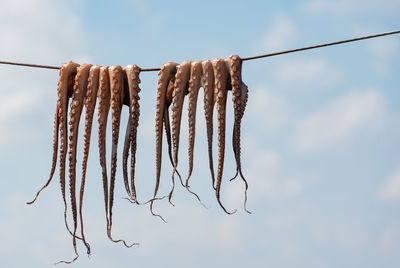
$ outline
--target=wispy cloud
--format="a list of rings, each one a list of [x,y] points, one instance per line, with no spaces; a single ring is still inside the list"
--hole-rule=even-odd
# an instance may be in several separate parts
[[[291,18],[284,14],[277,14],[272,20],[265,32],[260,38],[258,42],[254,45],[254,52],[259,53],[268,51],[270,52],[287,48],[295,41],[296,41],[299,35],[299,31],[296,24]]]
[[[295,148],[299,151],[317,151],[342,142],[350,138],[355,134],[362,129],[367,129],[374,126],[374,122],[380,121],[385,111],[385,99],[379,91],[372,89],[365,89],[362,91],[353,91],[333,101],[321,109],[307,116],[299,121],[294,133]]]
[[[389,178],[387,178],[383,185],[381,187],[378,193],[378,197],[382,200],[389,201],[400,201],[400,168],[399,168],[392,174],[391,174]]]
[[[320,90],[329,86],[331,86],[343,79],[344,73],[340,67],[335,65],[327,60],[322,58],[316,58],[308,57],[306,58],[301,58],[284,61],[277,66],[274,70],[274,78],[279,86],[285,87],[293,89]]]

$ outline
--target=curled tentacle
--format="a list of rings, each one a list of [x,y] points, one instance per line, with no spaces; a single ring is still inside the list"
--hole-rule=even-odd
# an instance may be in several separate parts
[[[226,61],[229,72],[231,79],[232,99],[234,111],[234,123],[232,141],[233,149],[237,166],[237,172],[235,176],[232,181],[239,173],[245,185],[245,193],[244,210],[249,213],[252,213],[247,210],[246,206],[247,200],[247,194],[248,184],[245,178],[242,173],[241,165],[240,148],[240,134],[241,122],[247,102],[247,86],[243,87],[242,76],[241,78],[242,65],[242,61],[240,57],[236,55],[231,55]],[[242,97],[242,91],[246,95]]]
[[[76,238],[75,238],[77,226],[77,213],[76,196],[75,192],[76,188],[76,155],[77,141],[79,126],[80,119],[86,95],[87,87],[88,83],[89,71],[92,65],[88,64],[83,64],[77,68],[77,73],[75,78],[74,89],[72,97],[69,124],[70,128],[69,141],[69,181],[70,197],[72,214],[73,216],[74,228],[73,235],[74,233],[73,241],[73,245],[76,253]],[[83,240],[89,255],[90,251],[90,247],[83,238]]]
[[[234,214],[236,211],[236,209],[232,211],[227,211],[221,202],[220,197],[221,184],[222,180],[224,160],[225,146],[225,128],[226,108],[228,75],[228,71],[225,64],[225,61],[221,59],[216,59],[212,61],[215,77],[215,82],[216,98],[217,108],[218,116],[217,114],[218,124],[218,145],[219,149],[218,164],[217,176],[216,187],[216,194],[217,200],[220,205],[224,211],[228,214]]]
[[[169,82],[176,72],[176,67],[178,64],[171,62],[166,62],[162,67],[158,75],[159,77],[158,82],[157,95],[156,118],[155,122],[156,138],[156,184],[153,199],[150,204],[150,208],[152,215],[160,217],[164,221],[165,221],[161,216],[153,212],[153,204],[157,194],[159,187],[161,171],[162,144],[162,136],[163,128],[162,128],[164,117],[164,111],[166,103],[166,93]]]
[[[211,60],[207,60],[202,63],[203,74],[202,81],[204,92],[204,109],[206,121],[207,135],[208,148],[209,160],[209,168],[211,173],[212,181],[212,186],[216,191],[215,182],[215,177],[213,161],[212,143],[213,131],[213,113],[215,101],[214,95],[214,91],[215,81],[213,68]]]
[[[119,131],[121,111],[123,103],[123,72],[121,66],[113,66],[109,68],[109,74],[111,93],[111,99],[112,121],[112,141],[111,164],[111,170],[109,192],[109,215],[109,225],[107,229],[107,234],[110,240],[114,242],[121,242],[127,247],[131,247],[138,244],[136,243],[129,245],[122,239],[116,240],[112,238],[111,229],[112,231],[112,210],[114,198],[114,192],[116,171],[117,161],[117,149],[118,145]]]
[[[180,131],[181,119],[184,97],[187,91],[189,79],[190,79],[191,61],[186,61],[179,65],[175,77],[174,89],[172,99],[172,135],[174,154],[174,167],[172,175],[172,181],[173,185],[169,195],[169,201],[172,205],[171,200],[174,189],[174,177],[178,164],[178,155],[179,141]]]
[[[59,111],[58,113],[59,108],[57,104],[55,115],[54,118],[54,124],[53,143],[53,152],[51,169],[49,177],[45,184],[38,190],[36,194],[34,199],[31,201],[27,202],[28,206],[34,203],[38,197],[41,191],[47,187],[50,183],[53,177],[55,170],[57,161],[58,145],[59,125]]]

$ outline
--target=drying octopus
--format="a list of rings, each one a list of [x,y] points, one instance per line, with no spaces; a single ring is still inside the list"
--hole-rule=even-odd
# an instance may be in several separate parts
[[[38,191],[34,199],[26,204],[33,204],[42,190],[49,185],[54,175],[57,161],[58,143],[60,138],[60,155],[59,164],[61,192],[64,203],[64,219],[66,227],[72,237],[75,256],[71,261],[59,261],[65,263],[73,263],[79,256],[76,245],[76,239],[81,240],[87,249],[87,254],[90,255],[90,245],[86,241],[84,233],[83,214],[83,201],[87,164],[89,152],[93,118],[97,98],[98,102],[99,143],[98,143],[103,182],[104,197],[107,228],[107,235],[112,242],[122,242],[127,248],[137,244],[128,245],[123,239],[113,239],[111,234],[112,220],[112,214],[117,156],[117,151],[120,117],[123,103],[130,106],[126,141],[131,148],[131,185],[127,194],[135,200],[134,172],[136,145],[136,135],[139,117],[139,78],[140,68],[135,65],[128,65],[124,70],[119,66],[110,67],[86,64],[79,65],[70,61],[64,64],[60,70],[60,76],[58,84],[58,96],[54,122],[53,154],[50,175],[44,186]],[[76,161],[78,129],[83,107],[85,108],[84,150],[82,164],[82,175],[79,196],[79,207],[76,198]],[[108,182],[106,162],[106,128],[110,107],[112,114],[112,141],[111,164],[110,185]],[[65,177],[67,146],[69,165],[69,187],[71,208],[72,212],[73,228],[70,227],[67,221],[67,204],[65,190]],[[81,232],[80,236],[76,234],[78,225],[78,212]],[[71,101],[68,122],[68,106],[70,97]],[[122,156],[128,158],[129,150]],[[68,134],[68,123],[69,125],[69,137]]]
[[[233,179],[240,175],[245,184],[245,195],[244,208],[246,212],[250,213],[246,207],[248,185],[241,168],[240,129],[241,121],[247,104],[248,92],[247,85],[242,82],[241,73],[242,60],[239,56],[234,55],[225,60],[219,59],[193,62],[186,61],[179,65],[170,61],[163,65],[159,73],[157,93],[156,120],[156,185],[153,198],[156,198],[160,182],[162,147],[162,127],[168,117],[167,111],[172,99],[172,126],[173,158],[171,162],[173,166],[172,179],[172,189],[169,195],[170,202],[174,188],[174,178],[178,165],[178,153],[180,138],[180,130],[184,97],[188,95],[189,144],[188,149],[189,169],[185,187],[200,200],[196,194],[189,190],[189,182],[193,169],[196,112],[199,89],[203,86],[204,92],[204,110],[206,121],[209,161],[209,165],[212,181],[212,185],[215,190],[218,203],[227,214],[234,214],[236,210],[228,211],[221,202],[220,196],[224,162],[225,146],[225,128],[227,93],[231,89],[234,112],[234,123],[232,139],[233,150],[237,167],[237,173]],[[214,106],[216,106],[218,127],[218,164],[217,173],[215,178],[214,166],[212,157],[213,115]],[[151,213],[156,216],[163,218],[153,212],[153,200],[150,205]]]
[[[60,185],[64,207],[64,220],[66,228],[71,236],[75,257],[70,261],[59,261],[65,263],[72,263],[79,257],[76,240],[80,240],[87,249],[87,255],[91,253],[90,246],[85,237],[84,231],[83,202],[94,112],[97,104],[98,130],[98,145],[103,187],[107,237],[114,242],[121,242],[128,248],[138,243],[128,245],[123,239],[114,239],[112,235],[112,214],[117,165],[117,156],[122,108],[127,105],[129,114],[125,134],[122,159],[123,180],[129,201],[138,204],[150,204],[150,212],[165,221],[159,214],[153,212],[153,201],[168,197],[169,202],[173,205],[171,200],[175,185],[175,173],[179,177],[181,184],[202,203],[198,195],[190,190],[189,181],[193,171],[197,100],[200,88],[204,89],[204,113],[206,121],[209,162],[211,177],[211,184],[216,193],[217,202],[227,214],[234,214],[236,210],[228,211],[220,201],[225,151],[225,122],[228,91],[232,91],[232,99],[234,111],[234,120],[232,144],[236,165],[236,174],[232,180],[240,176],[245,184],[245,193],[244,210],[250,213],[246,208],[248,184],[242,172],[240,139],[241,123],[247,103],[248,89],[241,77],[242,61],[238,55],[227,58],[201,61],[186,61],[181,64],[170,62],[164,64],[159,73],[157,92],[156,121],[156,180],[153,198],[143,203],[138,202],[135,184],[135,173],[137,142],[137,133],[140,115],[139,94],[140,75],[141,69],[136,65],[129,65],[124,68],[120,66],[102,66],[87,64],[80,65],[71,61],[62,65],[59,74],[56,111],[54,116],[53,147],[52,163],[49,178],[29,204],[33,204],[42,190],[48,186],[54,176],[59,149],[59,169]],[[189,127],[188,134],[189,138],[188,155],[189,168],[185,183],[178,171],[178,157],[183,107],[185,96],[188,96],[188,119]],[[172,187],[168,195],[161,198],[157,197],[161,174],[162,139],[164,127],[168,148],[168,154],[172,167]],[[76,162],[79,125],[84,107],[85,109],[85,119],[81,181],[78,202],[76,194]],[[110,110],[111,112],[112,137],[110,175],[108,177],[106,155],[106,128]],[[217,112],[218,156],[218,165],[215,173],[212,146],[213,140],[213,118],[214,106]],[[68,160],[69,197],[72,214],[72,228],[67,220],[66,173],[67,152]],[[128,173],[128,162],[129,154],[131,154],[130,177]],[[80,235],[76,233],[80,222]],[[70,110],[67,109],[71,98]],[[171,120],[169,108],[171,106]]]

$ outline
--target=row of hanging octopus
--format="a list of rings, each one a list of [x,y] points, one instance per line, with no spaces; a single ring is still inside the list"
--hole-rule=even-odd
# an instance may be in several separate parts
[[[52,164],[49,178],[45,184],[37,193],[35,199],[27,204],[33,204],[41,191],[49,185],[55,172],[59,146],[59,173],[62,197],[64,204],[64,219],[66,227],[72,237],[75,256],[72,261],[60,261],[66,263],[71,263],[79,257],[75,240],[81,240],[90,255],[90,247],[85,238],[83,224],[82,209],[88,156],[91,136],[93,117],[97,99],[98,115],[98,142],[104,194],[104,203],[107,227],[107,237],[114,242],[121,242],[127,247],[132,247],[121,239],[114,239],[111,232],[112,226],[112,213],[117,163],[117,149],[119,136],[121,112],[124,104],[129,106],[129,115],[123,149],[123,179],[128,198],[133,203],[140,204],[137,199],[135,184],[135,173],[137,128],[139,124],[140,107],[139,103],[140,83],[139,75],[142,70],[136,65],[129,65],[124,68],[120,66],[102,66],[87,64],[80,65],[71,61],[62,65],[59,74],[57,105],[54,120],[54,132]],[[236,164],[236,174],[233,179],[240,175],[245,184],[245,193],[244,210],[250,213],[246,207],[248,185],[242,173],[240,140],[241,122],[247,104],[248,88],[241,78],[242,60],[239,56],[235,55],[227,58],[201,61],[184,61],[181,65],[170,61],[164,64],[159,72],[155,125],[156,141],[156,180],[153,198],[143,204],[150,203],[150,212],[164,220],[161,216],[153,212],[153,204],[155,200],[164,199],[157,196],[160,181],[162,150],[163,127],[165,129],[169,158],[173,168],[172,175],[172,188],[168,196],[170,204],[174,188],[175,174],[180,178],[181,184],[201,202],[199,197],[189,189],[189,182],[193,168],[196,111],[199,89],[204,88],[204,111],[206,122],[210,173],[212,186],[215,191],[218,203],[226,213],[233,214],[237,210],[229,211],[221,203],[220,194],[223,171],[225,147],[225,126],[227,94],[231,90],[234,112],[234,121],[232,143]],[[177,170],[182,112],[185,95],[188,97],[189,141],[188,152],[189,170],[185,183]],[[85,122],[81,185],[79,195],[79,207],[77,207],[76,186],[76,162],[78,129],[83,107],[85,107]],[[112,124],[111,170],[109,181],[106,162],[106,128],[110,107]],[[213,116],[214,106],[216,106],[218,126],[218,165],[216,175],[214,171],[212,143],[213,139]],[[72,230],[67,222],[67,207],[65,178],[67,151],[69,163],[69,187],[73,224]],[[79,216],[81,235],[77,235],[78,211]],[[130,176],[128,174],[128,157],[131,153]],[[68,122],[68,109],[70,97],[71,101]],[[172,115],[170,120],[170,105]]]

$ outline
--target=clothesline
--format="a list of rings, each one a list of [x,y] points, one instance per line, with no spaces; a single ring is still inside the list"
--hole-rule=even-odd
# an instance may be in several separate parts
[[[400,30],[395,31],[387,32],[373,35],[366,36],[338,41],[327,43],[310,46],[294,49],[282,51],[266,54],[254,56],[250,57],[242,58],[243,61],[254,60],[256,59],[270,57],[279,55],[292,53],[319,48],[336,45],[353,42],[380,37],[397,34],[400,34]],[[38,68],[53,69],[59,69],[62,67],[58,66],[42,65],[37,64],[23,63],[4,61],[0,61],[0,64],[13,65],[21,66]],[[142,68],[141,71],[142,72],[160,71],[160,68]]]

